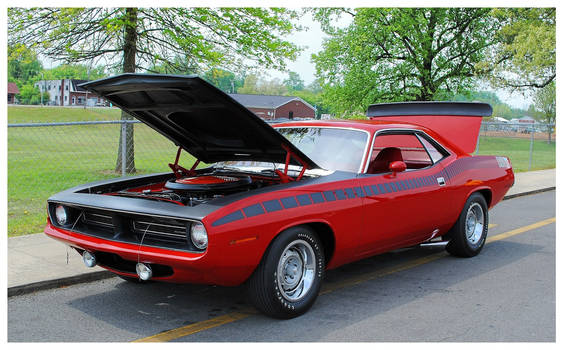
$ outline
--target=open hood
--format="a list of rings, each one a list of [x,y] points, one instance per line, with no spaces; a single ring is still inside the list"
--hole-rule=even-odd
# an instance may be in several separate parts
[[[233,160],[246,160],[285,163],[288,150],[293,154],[290,164],[299,165],[298,158],[310,169],[320,168],[302,152],[264,121],[226,94],[200,78],[193,76],[154,75],[144,74],[124,74],[81,84],[80,86],[106,99],[154,129],[203,162],[208,163]]]

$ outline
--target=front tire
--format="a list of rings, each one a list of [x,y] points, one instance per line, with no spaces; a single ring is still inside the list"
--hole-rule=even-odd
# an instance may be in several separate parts
[[[325,261],[323,246],[316,233],[307,226],[300,226],[288,229],[278,235],[273,241],[264,255],[259,265],[248,281],[248,293],[252,304],[259,310],[268,316],[285,319],[296,317],[306,312],[313,304],[319,293],[322,279],[324,275]]]
[[[462,257],[472,257],[478,255],[484,246],[488,231],[488,208],[487,203],[482,194],[477,192],[472,194],[465,203],[463,210],[454,226],[448,234],[450,240],[445,249],[452,255]]]

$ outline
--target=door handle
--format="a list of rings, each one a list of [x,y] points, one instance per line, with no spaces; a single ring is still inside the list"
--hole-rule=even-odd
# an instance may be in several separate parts
[[[445,179],[443,177],[439,177],[438,176],[437,181],[440,186],[445,186],[446,184]]]

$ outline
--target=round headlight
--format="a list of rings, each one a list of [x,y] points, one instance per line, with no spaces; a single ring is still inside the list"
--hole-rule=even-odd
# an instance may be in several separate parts
[[[55,212],[56,216],[56,219],[59,225],[66,225],[69,221],[69,217],[67,209],[62,205],[58,205],[56,208]]]
[[[195,223],[191,225],[190,232],[191,239],[194,245],[199,249],[206,249],[206,248],[208,244],[208,238],[207,233],[203,224],[199,223]]]

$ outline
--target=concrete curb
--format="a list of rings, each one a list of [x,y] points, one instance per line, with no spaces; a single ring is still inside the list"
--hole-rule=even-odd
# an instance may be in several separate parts
[[[524,192],[514,194],[503,197],[503,200],[506,200],[518,197],[535,194],[549,191],[554,190],[556,190],[556,187],[554,186],[552,187],[551,187],[540,189]]]
[[[78,275],[56,279],[41,281],[8,288],[8,297],[17,296],[44,290],[64,287],[82,283],[91,282],[117,276],[109,271],[95,271],[97,272],[86,273]]]
[[[90,273],[86,273],[79,275],[31,283],[19,286],[16,286],[8,288],[8,297],[24,295],[39,291],[64,287],[82,283],[90,282],[115,277],[117,276],[109,271],[98,271]],[[503,200],[506,200],[518,197],[529,195],[555,190],[555,186],[546,188],[509,195],[504,197]]]

